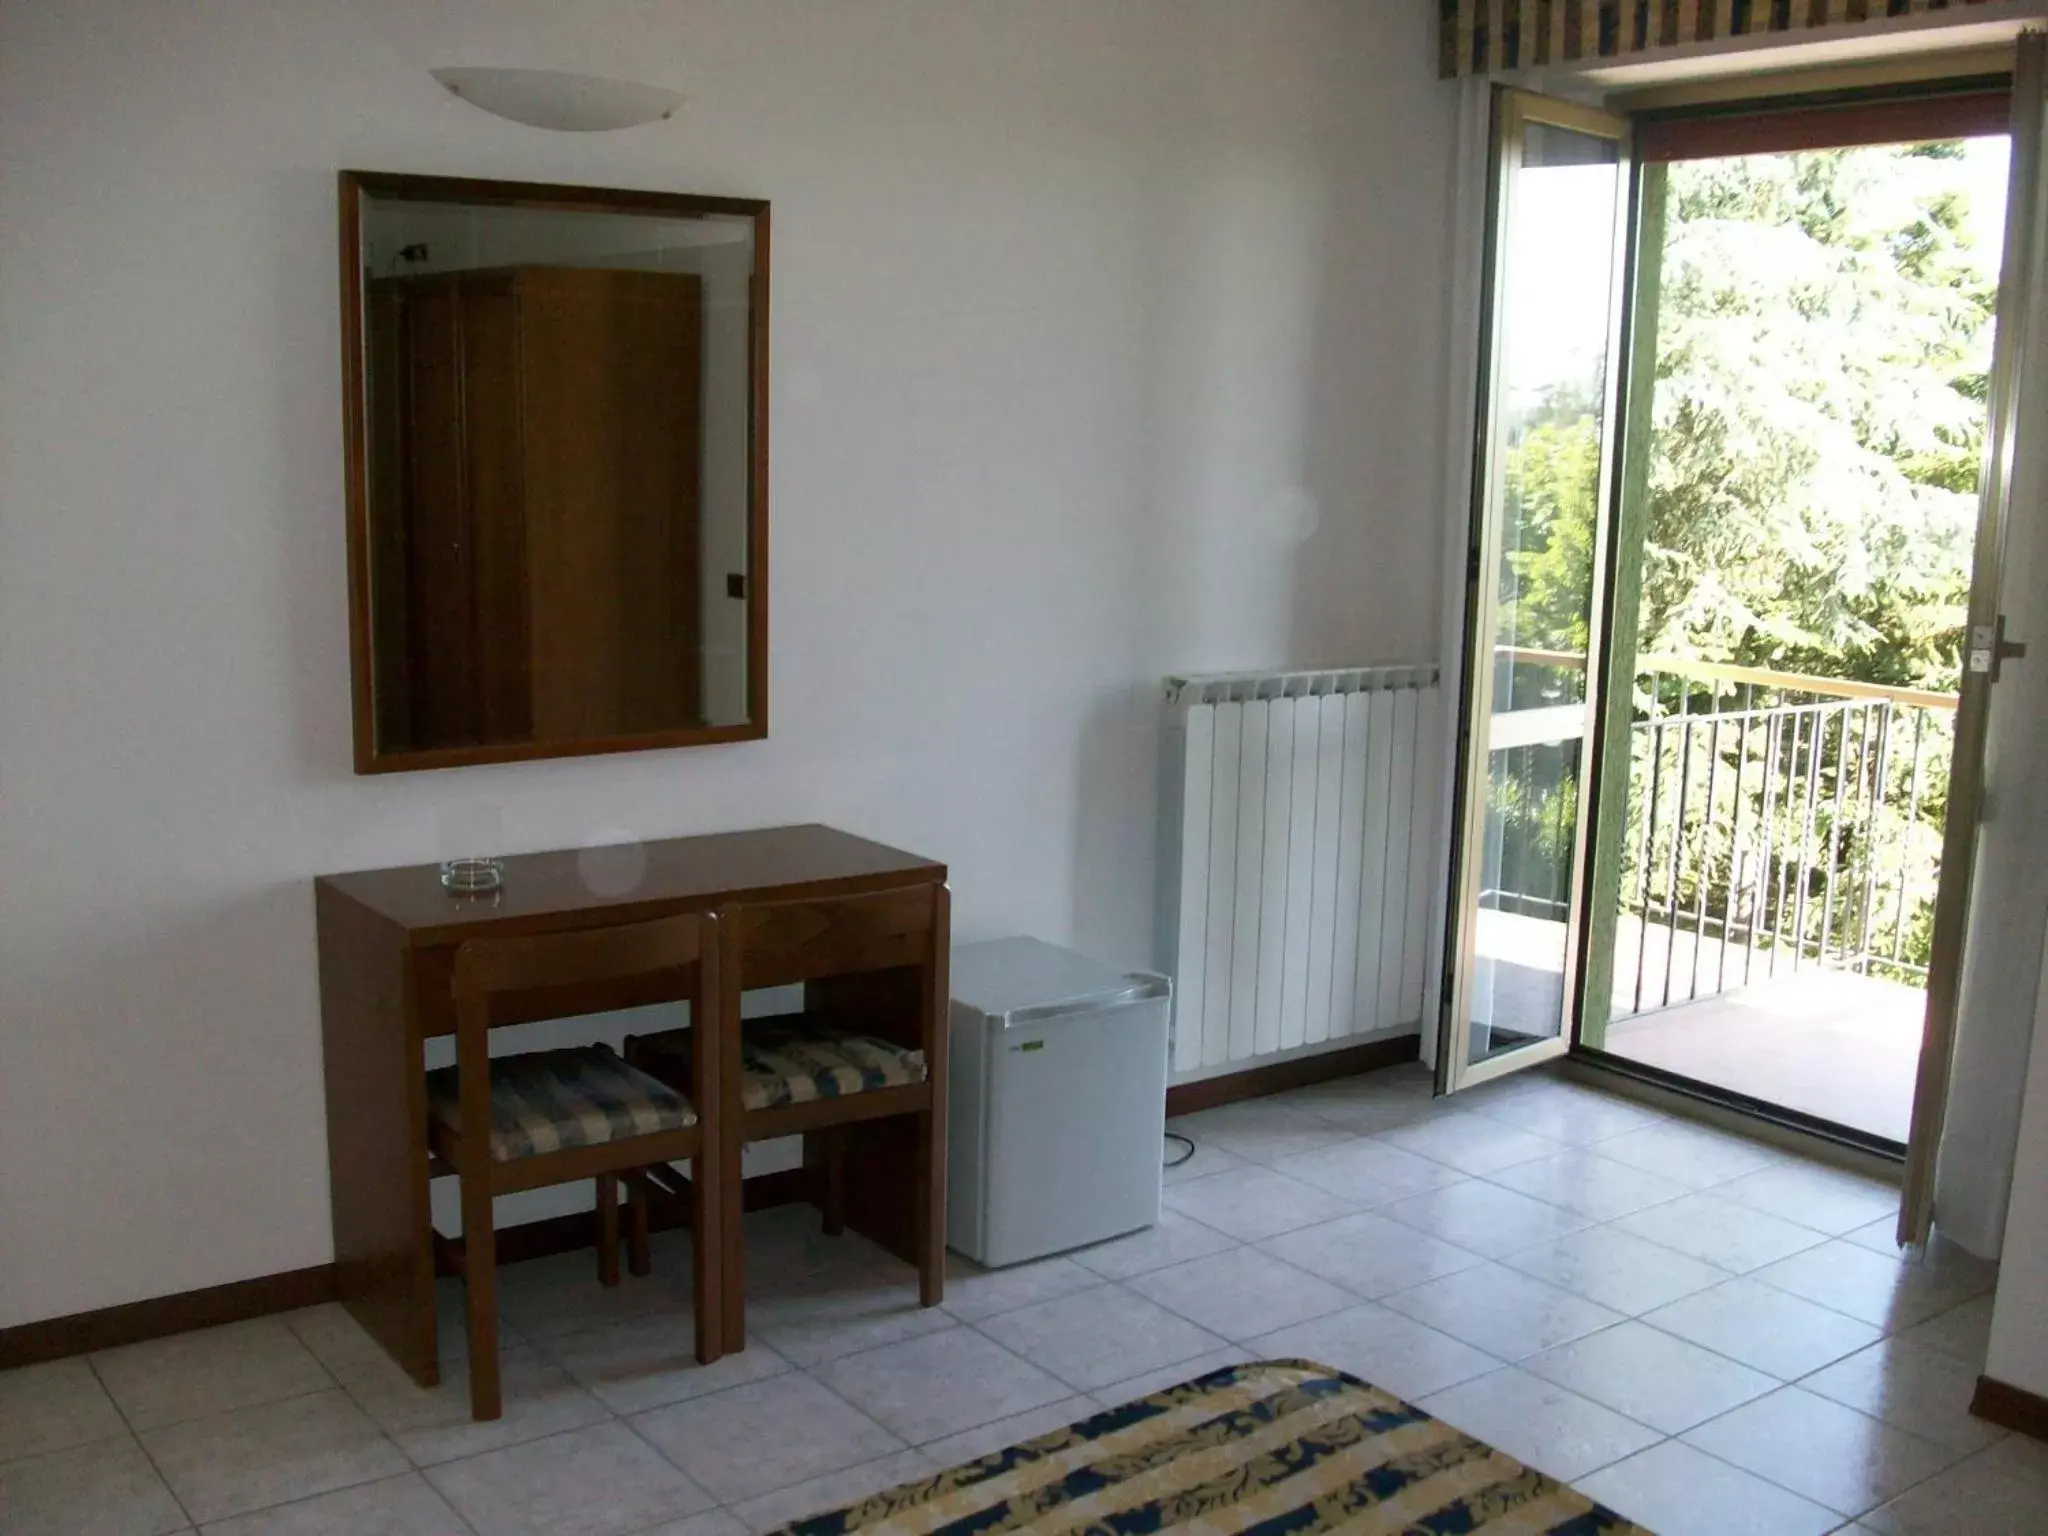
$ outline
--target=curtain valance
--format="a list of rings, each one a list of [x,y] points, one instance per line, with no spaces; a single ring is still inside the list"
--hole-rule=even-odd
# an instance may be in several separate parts
[[[1440,72],[1446,79],[1591,58],[1618,59],[1685,44],[1766,33],[1791,34],[1881,22],[1894,17],[1999,5],[2004,0],[1441,0]]]

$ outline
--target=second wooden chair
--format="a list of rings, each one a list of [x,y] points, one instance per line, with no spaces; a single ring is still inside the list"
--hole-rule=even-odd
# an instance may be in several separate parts
[[[744,1144],[801,1134],[828,1234],[851,1222],[916,1266],[921,1306],[936,1306],[943,1298],[944,1259],[948,894],[943,886],[821,902],[756,903],[723,914],[722,1009],[712,1017],[721,1023],[719,1112],[722,1158],[723,1323],[728,1351],[745,1348],[746,1271],[741,1160]],[[693,1098],[708,1099],[700,1061],[704,1029],[688,1029],[626,1039],[626,1059]],[[781,984],[770,957],[808,978],[803,1013],[740,1023],[740,988]]]

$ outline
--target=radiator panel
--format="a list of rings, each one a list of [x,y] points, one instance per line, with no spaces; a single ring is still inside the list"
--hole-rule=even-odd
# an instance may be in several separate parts
[[[1169,680],[1160,929],[1176,994],[1171,1069],[1179,1081],[1290,1054],[1342,1047],[1358,1036],[1418,1026],[1424,1004],[1437,858],[1439,689],[1434,667],[1387,667]]]

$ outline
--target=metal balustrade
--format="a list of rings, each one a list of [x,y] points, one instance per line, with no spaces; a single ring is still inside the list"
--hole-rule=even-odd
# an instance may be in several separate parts
[[[1639,668],[1612,1017],[1621,1019],[1710,996],[1807,966],[1828,966],[1915,984],[1925,980],[1925,938],[1936,888],[1955,699],[1938,693],[1649,655]]]

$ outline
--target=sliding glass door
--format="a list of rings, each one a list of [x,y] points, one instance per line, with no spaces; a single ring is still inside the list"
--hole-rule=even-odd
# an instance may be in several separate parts
[[[1496,98],[1484,375],[1476,451],[1450,931],[1445,1026],[1439,1033],[1438,1088],[1449,1092],[1563,1053],[1569,1044],[1585,857],[1592,732],[1598,709],[1601,591],[1619,364],[1630,171],[1627,122],[1589,108],[1503,89]]]

